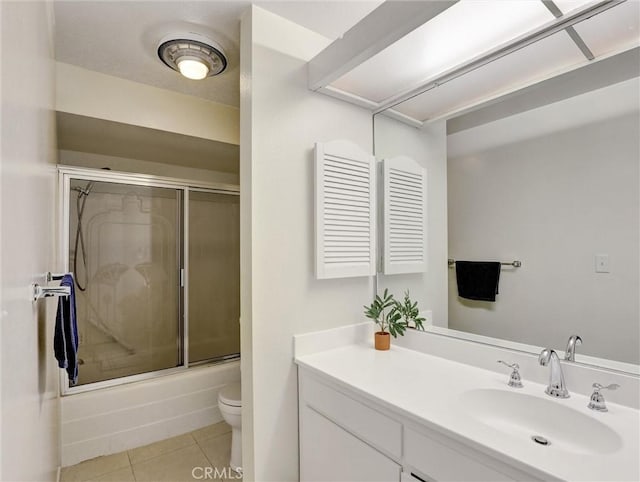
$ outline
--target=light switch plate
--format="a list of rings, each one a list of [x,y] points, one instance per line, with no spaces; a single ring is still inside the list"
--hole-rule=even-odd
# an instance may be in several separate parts
[[[607,254],[596,254],[595,257],[595,273],[610,273],[609,255]]]

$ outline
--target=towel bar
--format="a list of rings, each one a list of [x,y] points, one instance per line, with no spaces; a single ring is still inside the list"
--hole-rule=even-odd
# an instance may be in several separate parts
[[[36,283],[32,285],[33,291],[33,301],[35,301],[42,298],[58,296],[68,296],[72,293],[70,287],[66,286],[42,286]],[[47,283],[57,280],[61,280],[66,274],[54,274],[48,271],[45,275],[45,279]]]
[[[521,267],[522,265],[521,261],[517,260],[516,260],[512,262],[501,262],[500,264],[504,266],[511,266],[517,268]],[[451,269],[455,265],[456,261],[453,259],[449,258],[448,261],[448,265]]]
[[[51,297],[58,296],[70,296],[70,287],[66,286],[59,286],[55,287],[41,286],[37,284],[33,284],[33,300],[35,301],[41,298]]]

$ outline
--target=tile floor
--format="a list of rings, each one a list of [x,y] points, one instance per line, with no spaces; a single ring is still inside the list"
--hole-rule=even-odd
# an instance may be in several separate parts
[[[192,482],[196,480],[215,480],[223,482],[243,481],[241,476],[232,471],[228,466],[230,454],[231,429],[224,421],[192,432],[145,446],[114,454],[85,461],[73,466],[63,468],[61,474],[61,482],[135,482]]]

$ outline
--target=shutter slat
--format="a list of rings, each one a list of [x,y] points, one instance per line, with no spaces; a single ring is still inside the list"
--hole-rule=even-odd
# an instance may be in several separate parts
[[[383,270],[384,274],[394,274],[420,272],[426,271],[426,171],[415,161],[406,157],[397,157],[383,160],[384,210],[384,239]]]
[[[316,277],[320,279],[359,276],[370,276],[375,274],[375,165],[374,158],[352,143],[345,141],[332,141],[327,143],[317,143],[315,151],[316,173],[315,185],[316,195]]]

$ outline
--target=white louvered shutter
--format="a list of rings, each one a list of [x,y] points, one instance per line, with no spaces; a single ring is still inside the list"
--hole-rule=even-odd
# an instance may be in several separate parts
[[[426,170],[410,157],[400,156],[383,160],[383,184],[384,198],[383,217],[384,231],[383,274],[417,273],[426,271],[427,263],[426,194],[427,196]]]
[[[316,259],[316,275],[318,279],[370,276],[375,275],[375,158],[351,142],[338,140],[324,143],[316,143],[315,147]]]

